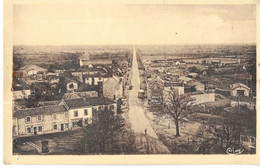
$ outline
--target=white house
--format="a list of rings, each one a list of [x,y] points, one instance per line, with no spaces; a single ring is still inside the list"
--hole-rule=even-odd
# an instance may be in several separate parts
[[[24,72],[24,76],[29,75],[27,76],[35,75],[39,73],[46,73],[47,71],[47,69],[39,67],[40,66],[34,65],[27,65],[19,69],[19,71],[23,71]]]
[[[109,98],[113,100],[117,100],[122,97],[123,93],[123,84],[122,80],[121,80],[117,77],[113,76],[113,77],[108,78],[104,81],[103,86],[103,94],[104,96]]]
[[[250,88],[244,84],[240,83],[233,83],[235,84],[230,85],[230,90],[231,96],[237,97],[238,96],[244,96],[249,97]]]
[[[66,91],[69,92],[74,92],[78,90],[78,83],[76,81],[72,80],[66,80]]]

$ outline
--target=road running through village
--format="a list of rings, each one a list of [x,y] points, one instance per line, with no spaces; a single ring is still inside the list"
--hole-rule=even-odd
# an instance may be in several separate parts
[[[140,104],[138,104],[138,92],[140,88],[140,79],[137,60],[135,48],[133,48],[133,53],[132,72],[132,76],[131,83],[133,87],[133,89],[129,91],[129,118],[131,125],[131,127],[135,134],[136,138],[136,146],[138,150],[140,154],[146,153],[144,154],[168,154],[170,153],[168,149],[158,137],[152,128],[148,120],[145,116],[144,112]]]

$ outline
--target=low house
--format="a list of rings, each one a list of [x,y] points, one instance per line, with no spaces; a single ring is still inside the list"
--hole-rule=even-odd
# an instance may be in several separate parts
[[[93,120],[93,114],[95,120],[97,116],[96,113],[97,111],[110,110],[116,114],[117,108],[116,102],[104,97],[90,97],[85,99],[81,98],[71,99],[53,101],[45,102],[40,102],[39,107],[22,109],[14,110],[13,117],[13,135],[16,137],[21,137],[53,133],[57,132],[61,132],[76,128],[82,127],[88,124],[91,124]]]
[[[43,74],[47,73],[47,69],[40,67],[36,65],[27,65],[19,69],[19,72],[22,72],[24,77],[27,76],[35,75],[37,74],[41,74],[39,73]]]
[[[83,91],[85,92],[81,92],[65,93],[62,98],[63,99],[70,99],[83,98],[94,97],[98,97],[98,93],[95,91]]]
[[[148,82],[148,86],[147,95],[149,105],[160,105],[161,103],[162,98],[163,100],[163,94],[164,86],[159,82],[155,80],[151,80],[153,81]]]
[[[123,84],[122,80],[121,80],[117,77],[113,76],[113,77],[106,79],[106,81],[104,81],[103,86],[103,94],[104,96],[113,100],[119,100],[117,99],[122,98],[123,94]]]
[[[45,106],[33,108],[22,109],[16,110],[13,114],[13,135],[16,137],[30,136],[44,134],[52,133],[65,131],[69,129],[69,119],[68,112],[64,105],[53,105],[49,106]]]
[[[221,65],[221,61],[219,60],[213,60],[212,59],[211,64],[215,66],[220,66]]]
[[[231,85],[230,86],[230,92],[231,96],[237,97],[240,96],[244,96],[249,97],[250,88],[244,84],[240,83],[235,83]]]
[[[59,76],[54,75],[51,75],[47,76],[48,83],[53,84],[58,84],[59,82],[59,78],[60,80]]]
[[[83,66],[87,66],[89,67],[95,65],[105,65],[112,64],[112,60],[108,58],[109,59],[94,59],[90,57],[90,54],[82,54],[77,60],[79,65],[81,66],[79,67]]]
[[[90,85],[98,85],[102,84],[104,79],[104,75],[98,74],[91,74],[93,75],[89,74],[85,74],[87,75],[83,75],[83,80],[85,84]]]
[[[194,79],[188,77],[182,76],[180,76],[179,79],[181,81],[185,84],[183,85],[191,85],[194,80]]]
[[[92,122],[92,110],[91,105],[82,98],[78,98],[76,99],[67,99],[63,100],[64,104],[64,105],[69,113],[69,119],[70,117],[69,124],[69,129],[71,129],[81,127],[88,124]]]
[[[12,87],[13,96],[13,100],[28,98],[31,94],[31,92],[30,87],[23,81],[19,81],[21,82],[15,82],[13,88]]]
[[[177,61],[176,60],[175,65],[185,64],[185,61],[183,60],[179,60],[181,61]]]
[[[191,73],[187,75],[189,76],[187,77],[192,78],[197,78],[198,77],[198,73]]]
[[[104,97],[90,97],[92,98],[87,98],[85,99],[81,98],[73,99],[69,99],[63,100],[66,108],[69,112],[69,119],[70,117],[69,123],[70,129],[82,127],[93,122],[96,118],[97,120],[97,111],[107,110],[111,110],[112,111],[116,114],[117,107],[116,102]]]
[[[164,92],[169,92],[169,91],[173,92],[172,91],[178,94],[179,95],[185,94],[184,93],[184,86],[183,82],[173,82],[169,83],[165,83],[164,86]]]
[[[77,81],[69,78],[65,78],[65,82],[66,92],[74,92],[78,90],[78,85]]]
[[[52,101],[43,101],[38,103],[39,108],[41,106],[45,106],[58,105],[63,105],[63,101],[61,100],[56,100]]]
[[[83,83],[83,73],[81,72],[71,72],[72,76],[76,77],[77,78],[79,82]]]
[[[208,70],[207,69],[203,69],[201,72],[201,74],[205,76],[206,75],[208,75]]]
[[[194,105],[197,104],[205,103],[210,102],[214,102],[215,100],[215,93],[207,93],[200,91],[196,92],[189,93],[189,94],[193,101],[192,101]]]
[[[192,84],[196,90],[197,91],[204,91],[205,89],[205,85],[203,83],[196,81],[194,82],[192,83],[194,84]]]

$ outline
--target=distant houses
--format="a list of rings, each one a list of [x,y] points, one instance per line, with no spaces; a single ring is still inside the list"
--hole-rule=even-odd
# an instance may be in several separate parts
[[[198,73],[191,73],[187,75],[189,76],[187,77],[192,78],[197,78],[198,77]]]
[[[105,65],[112,64],[112,60],[110,59],[102,59],[96,58],[98,59],[92,58],[91,58],[90,54],[86,53],[83,53],[77,60],[80,67],[82,66],[86,66],[91,67],[94,65]]]
[[[27,65],[29,66],[25,66],[21,68],[16,72],[20,74],[22,73],[23,75],[23,77],[34,75],[39,74],[45,74],[47,71],[47,69],[40,67],[36,65]]]
[[[113,111],[115,115],[117,111],[117,101],[124,96],[124,89],[127,78],[128,70],[122,69],[128,67],[128,61],[118,62],[112,65],[112,60],[108,59],[106,61],[100,57],[94,58],[88,57],[87,55],[83,55],[77,59],[80,67],[76,69],[66,70],[51,70],[49,73],[48,70],[35,65],[26,66],[14,72],[14,78],[12,90],[13,90],[13,99],[15,102],[17,107],[13,108],[13,132],[15,137],[29,136],[59,132],[80,128],[92,123],[97,117],[97,112],[107,110]],[[25,105],[27,101],[16,101],[19,100],[23,100],[32,98],[33,103]],[[32,108],[24,108],[26,107],[34,107]]]
[[[18,79],[14,80],[13,87],[12,86],[13,98],[15,100],[22,99],[26,99],[25,98],[27,99],[31,94],[31,91],[29,85],[27,85],[25,81],[21,80],[16,80]]]

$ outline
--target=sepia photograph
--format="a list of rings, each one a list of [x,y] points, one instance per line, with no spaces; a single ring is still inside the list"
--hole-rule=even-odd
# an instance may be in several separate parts
[[[6,48],[5,60],[10,59],[8,66],[10,73],[5,74],[10,80],[5,80],[6,88],[10,94],[10,99],[3,99],[8,108],[3,112],[10,117],[4,119],[8,124],[7,132],[11,154],[18,163],[20,157],[65,156],[119,156],[166,156],[170,158],[178,155],[187,160],[191,156],[199,156],[202,165],[204,156],[242,156],[256,158],[258,145],[257,128],[257,64],[257,16],[259,1],[249,1],[242,3],[198,3],[167,3],[163,1],[138,3],[85,3],[14,3],[10,5],[10,17],[11,30],[5,30],[12,34],[8,39],[8,44]],[[188,160],[181,162],[188,164]]]

